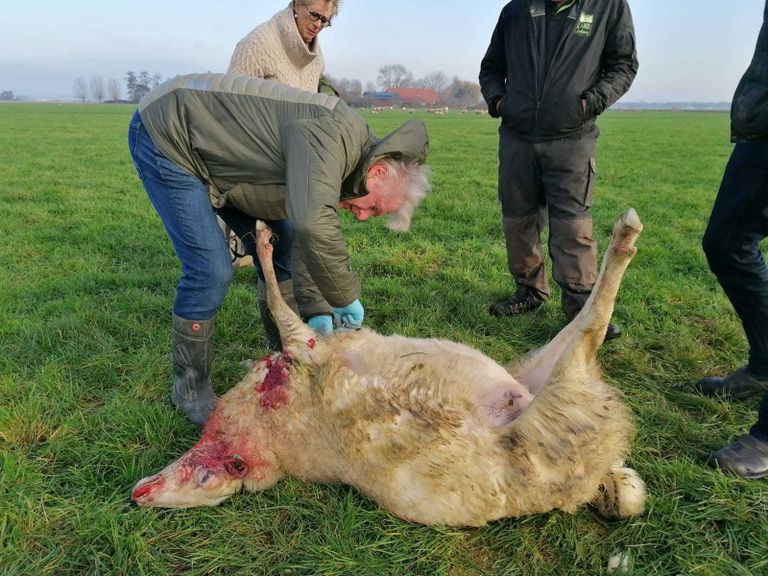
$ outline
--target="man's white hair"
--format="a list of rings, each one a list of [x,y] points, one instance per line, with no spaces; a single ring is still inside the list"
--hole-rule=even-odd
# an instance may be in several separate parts
[[[387,227],[396,231],[408,231],[414,211],[429,191],[431,187],[430,182],[431,171],[428,166],[414,161],[403,161],[388,157],[376,161],[387,168],[387,173],[384,177],[384,181],[391,184],[385,188],[395,194],[401,193],[404,197],[404,202],[398,210],[388,215]]]

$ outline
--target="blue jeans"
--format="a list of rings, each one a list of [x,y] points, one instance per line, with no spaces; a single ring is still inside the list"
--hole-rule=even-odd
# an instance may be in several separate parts
[[[154,144],[136,111],[129,125],[128,141],[132,159],[149,198],[162,221],[171,240],[182,267],[182,275],[176,290],[173,312],[182,318],[194,320],[207,320],[213,317],[222,303],[233,277],[233,270],[228,245],[219,225],[208,195],[207,185],[197,177],[184,170],[164,156]]]
[[[768,138],[757,141],[736,144],[727,165],[702,244],[710,266],[741,320],[750,347],[748,366],[750,372],[761,378],[768,378],[768,269],[759,247],[760,242],[768,236]],[[760,404],[758,421],[749,433],[768,442],[768,393]]]

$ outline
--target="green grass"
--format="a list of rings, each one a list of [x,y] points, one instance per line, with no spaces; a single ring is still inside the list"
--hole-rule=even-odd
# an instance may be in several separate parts
[[[481,529],[451,529],[419,526],[396,519],[349,487],[310,485],[289,479],[263,494],[238,494],[217,508],[174,511],[138,509],[129,504],[129,490],[138,479],[159,469],[195,443],[198,432],[170,407],[170,309],[179,270],[171,246],[135,175],[125,143],[131,107],[99,105],[0,105],[0,575],[322,574],[327,575],[594,575],[604,573],[611,555],[628,553],[631,575],[768,575],[768,483],[729,478],[703,465],[707,454],[746,430],[756,417],[756,403],[721,402],[693,393],[691,383],[705,374],[719,374],[746,362],[746,345],[740,325],[701,254],[700,241],[730,148],[726,113],[608,113],[600,122],[597,192],[593,211],[600,248],[605,248],[614,217],[633,205],[646,225],[621,291],[614,316],[626,333],[599,353],[607,378],[622,391],[638,422],[631,463],[647,481],[650,497],[645,516],[606,524],[585,507],[573,515],[553,513],[500,521]],[[452,339],[475,346],[504,363],[546,343],[564,324],[556,297],[534,313],[515,319],[492,319],[486,305],[510,290],[496,196],[496,121],[484,116],[452,113],[445,116],[420,115],[429,125],[435,186],[407,235],[392,234],[378,221],[361,224],[344,217],[345,232],[362,285],[368,325],[381,332]],[[214,380],[221,394],[243,376],[241,361],[265,353],[252,273],[240,269],[219,316]],[[366,117],[380,136],[414,115],[391,111]]]

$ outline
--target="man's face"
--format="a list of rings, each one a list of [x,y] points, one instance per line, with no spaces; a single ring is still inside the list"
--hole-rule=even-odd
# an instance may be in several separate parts
[[[390,190],[389,187],[398,186],[396,181],[386,179],[386,168],[379,165],[374,165],[369,169],[366,179],[366,189],[369,191],[367,195],[357,198],[341,201],[338,207],[350,210],[359,222],[375,216],[396,212],[402,205],[405,199],[402,193],[397,190]]]
[[[373,193],[369,193],[368,195],[358,198],[342,201],[338,204],[341,208],[350,210],[355,216],[357,220],[362,221],[366,220],[371,217],[379,216],[383,213],[378,205]]]

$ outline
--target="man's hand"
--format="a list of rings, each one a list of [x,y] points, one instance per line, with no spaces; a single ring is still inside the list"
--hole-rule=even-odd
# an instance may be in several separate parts
[[[333,333],[333,321],[331,316],[326,314],[314,316],[307,321],[308,325],[319,334],[326,335]]]
[[[333,314],[341,328],[356,329],[361,327],[364,317],[364,309],[359,299],[358,299],[344,307],[332,308]]]

